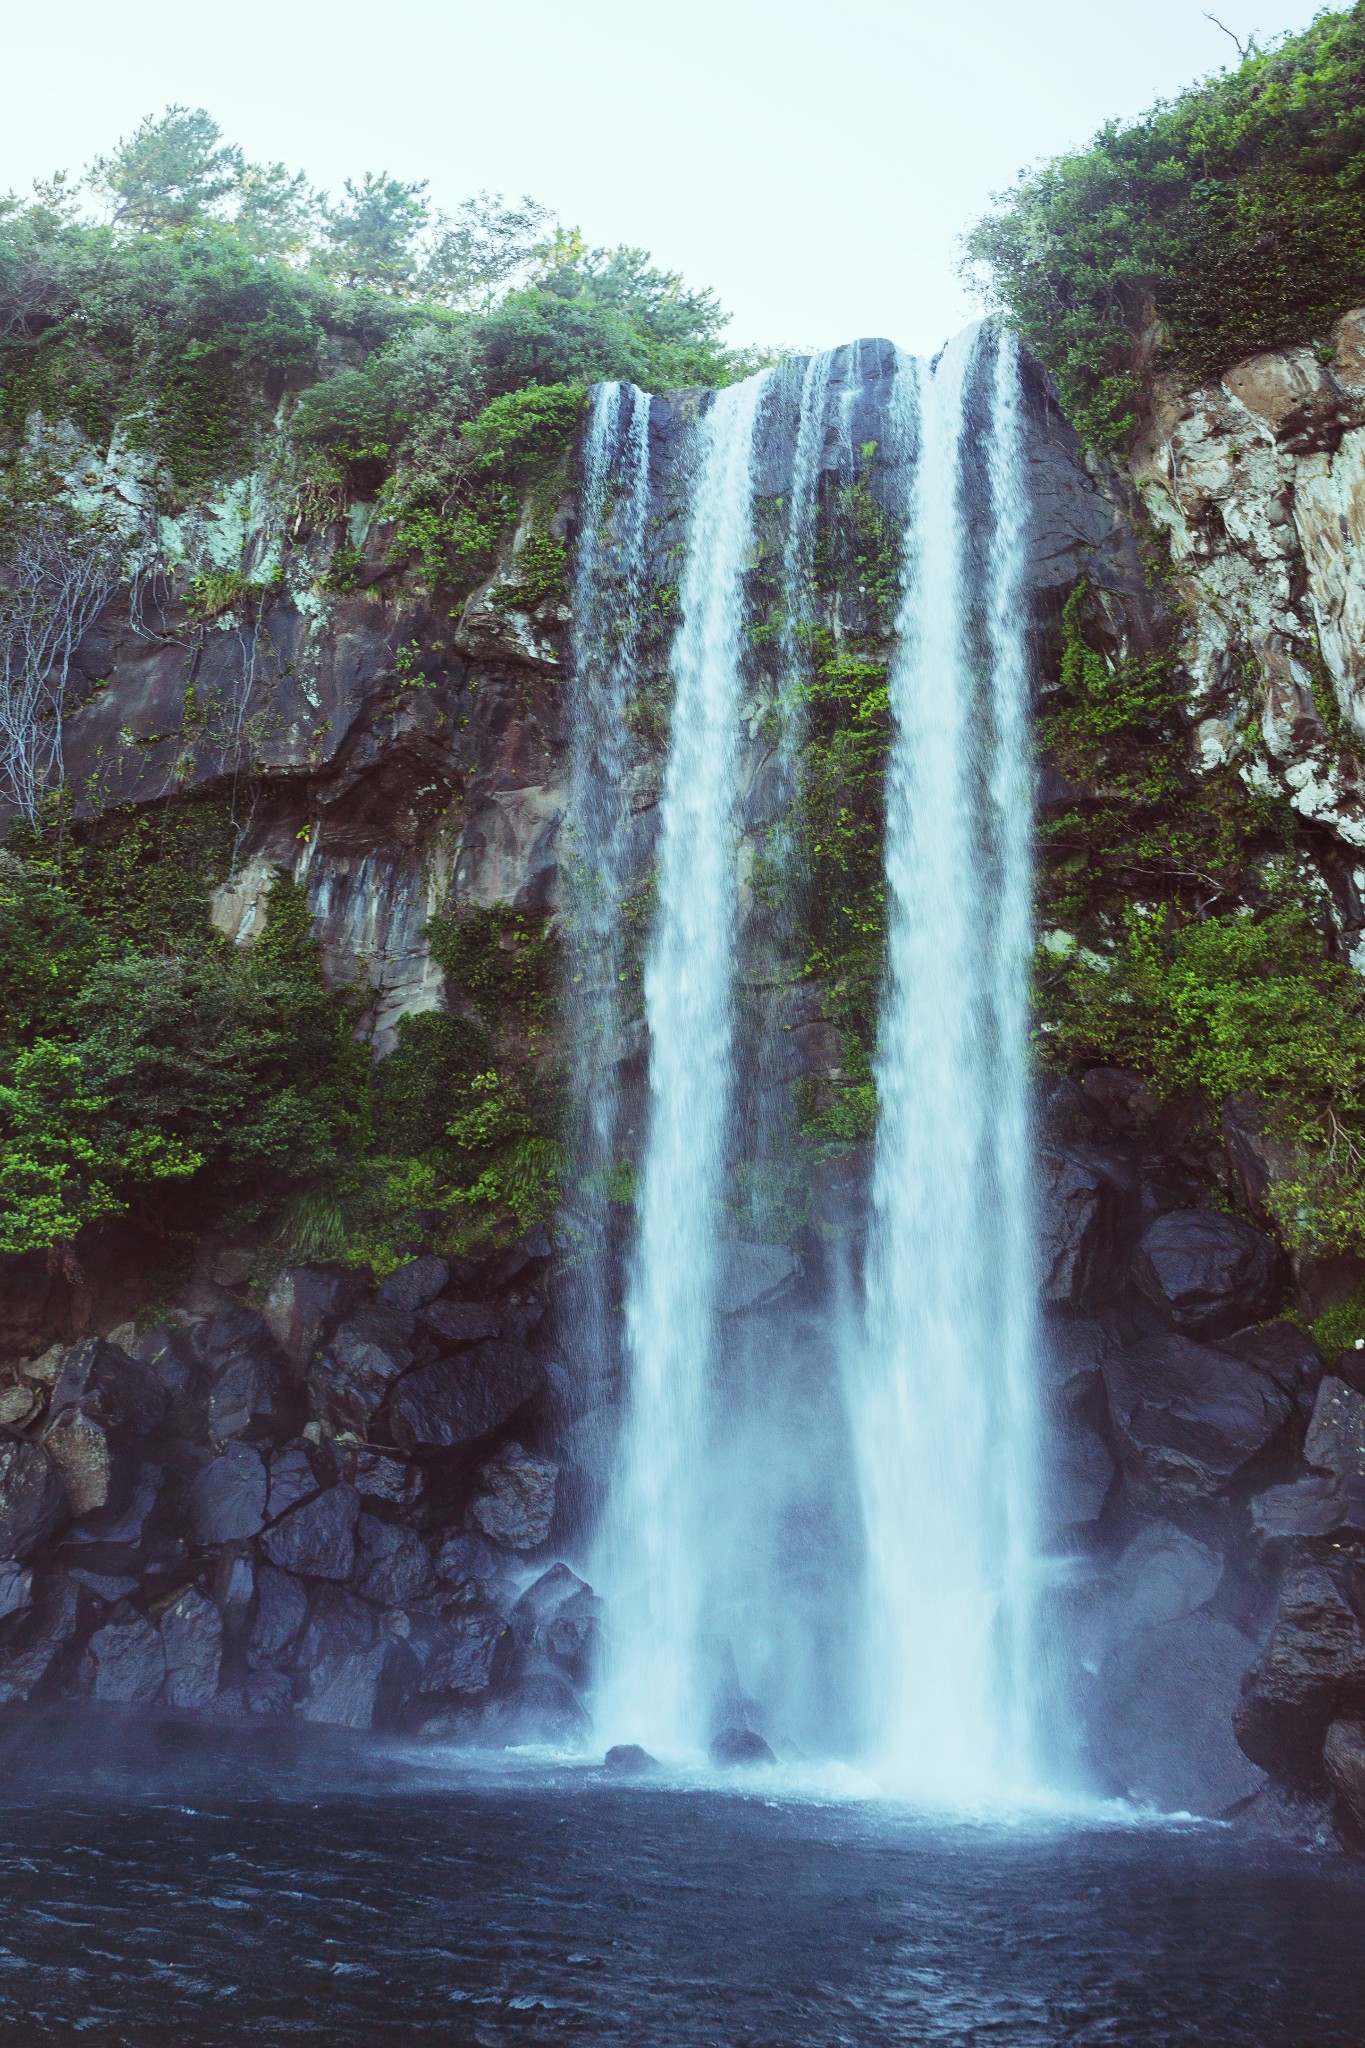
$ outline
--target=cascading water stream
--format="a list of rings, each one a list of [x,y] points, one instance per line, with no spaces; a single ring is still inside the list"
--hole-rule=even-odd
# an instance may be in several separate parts
[[[848,1383],[868,1549],[867,1677],[871,1750],[885,1783],[933,1803],[977,1803],[1024,1790],[1031,1778],[1029,1568],[1036,1461],[1033,1397],[1025,994],[1029,941],[1030,798],[1026,738],[1022,587],[1023,502],[1015,355],[1007,341],[994,342],[995,375],[989,384],[989,330],[958,338],[931,369],[903,361],[894,400],[905,445],[916,444],[891,695],[894,731],[887,789],[888,960],[875,1066],[879,1102],[863,1340],[855,1346]],[[976,442],[970,411],[989,407],[984,504],[968,500]],[[989,519],[987,546],[973,529]]]
[[[597,1707],[598,1731],[672,1752],[692,1748],[706,1734],[696,1659],[706,1597],[705,1481],[719,1225],[733,1082],[733,945],[736,886],[735,772],[745,619],[744,576],[753,542],[754,430],[770,374],[765,372],[719,392],[699,424],[690,534],[680,591],[681,621],[671,656],[674,693],[671,739],[660,810],[658,905],[645,972],[645,1003],[651,1044],[649,1127],[637,1198],[637,1237],[626,1298],[627,1407],[598,1577],[609,1600],[612,1627]]]
[[[650,482],[650,398],[638,388],[610,381],[597,387],[582,452],[581,519],[573,586],[573,688],[570,698],[570,834],[564,928],[572,1094],[576,1112],[571,1199],[565,1220],[573,1248],[570,1329],[574,1355],[595,1375],[602,1375],[614,1348],[609,1323],[607,1221],[611,1186],[620,1158],[620,1091],[618,1075],[623,904],[629,882],[631,845],[626,706],[632,688],[645,584]]]

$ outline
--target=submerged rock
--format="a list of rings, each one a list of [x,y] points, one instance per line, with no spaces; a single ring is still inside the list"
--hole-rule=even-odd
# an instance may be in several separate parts
[[[637,1777],[647,1775],[659,1769],[658,1760],[638,1744],[617,1744],[608,1749],[604,1758],[604,1767],[607,1772],[621,1777]]]
[[[760,1733],[747,1727],[727,1727],[720,1730],[711,1741],[708,1752],[711,1763],[725,1767],[775,1764],[777,1760],[775,1753]]]

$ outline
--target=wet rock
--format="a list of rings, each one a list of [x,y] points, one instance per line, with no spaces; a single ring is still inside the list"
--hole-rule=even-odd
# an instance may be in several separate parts
[[[160,1624],[166,1674],[164,1696],[166,1703],[177,1708],[203,1708],[217,1695],[222,1657],[223,1627],[218,1608],[197,1589],[191,1588],[163,1613]]]
[[[1126,1278],[1139,1221],[1136,1175],[1127,1161],[1082,1141],[1065,1144],[1045,1144],[1038,1153],[1038,1220],[1043,1301],[1068,1304],[1080,1310],[1118,1297]]]
[[[166,1676],[165,1652],[161,1636],[143,1616],[135,1615],[125,1620],[106,1624],[91,1637],[87,1650],[94,1666],[93,1697],[102,1702],[143,1705],[156,1699]]]
[[[413,1318],[397,1308],[374,1305],[363,1308],[338,1328],[308,1372],[308,1387],[313,1416],[333,1435],[346,1432],[365,1437],[395,1382],[412,1367],[416,1357]]]
[[[311,1267],[291,1267],[281,1272],[272,1284],[264,1306],[264,1321],[290,1364],[297,1370],[306,1364],[319,1342],[328,1323],[351,1315],[363,1297],[365,1283],[359,1275]]]
[[[1143,1233],[1133,1265],[1134,1282],[1173,1327],[1190,1337],[1224,1337],[1245,1326],[1259,1321],[1272,1311],[1283,1286],[1283,1259],[1272,1240],[1239,1219],[1211,1210],[1175,1210],[1158,1217]]]
[[[1040,1363],[1047,1386],[1059,1403],[1071,1408],[1092,1392],[1098,1383],[1104,1361],[1123,1347],[1111,1323],[1055,1309],[1043,1319],[1040,1337]]]
[[[359,1500],[354,1488],[341,1483],[322,1492],[268,1529],[261,1542],[268,1559],[280,1569],[304,1576],[343,1581],[350,1578],[355,1562],[354,1526],[359,1512]]]
[[[1046,1432],[1044,1459],[1045,1483],[1044,1513],[1046,1525],[1056,1532],[1088,1523],[1098,1518],[1111,1489],[1117,1470],[1109,1450],[1095,1432],[1073,1418],[1064,1416]]]
[[[468,1510],[469,1521],[483,1534],[515,1551],[529,1551],[548,1539],[553,1520],[558,1472],[556,1463],[529,1455],[520,1445],[513,1443],[479,1469],[475,1493]]]
[[[68,1573],[51,1573],[38,1582],[34,1600],[35,1613],[24,1642],[16,1649],[0,1655],[0,1706],[26,1701],[47,1685],[79,1633],[80,1596],[78,1586]]]
[[[578,1594],[592,1591],[566,1564],[559,1561],[538,1577],[518,1599],[512,1611],[511,1622],[518,1641],[525,1646],[539,1646],[544,1629],[566,1602]]]
[[[1281,1544],[1294,1539],[1322,1537],[1344,1527],[1365,1530],[1365,1481],[1353,1485],[1330,1473],[1314,1473],[1294,1482],[1269,1489],[1254,1498],[1249,1509],[1253,1530],[1265,1545]]]
[[[372,1451],[350,1452],[346,1475],[364,1501],[379,1501],[401,1508],[410,1508],[416,1504],[421,1492],[421,1479],[419,1471],[399,1458]]]
[[[59,1474],[71,1513],[78,1517],[112,1506],[116,1507],[129,1490],[131,1479],[126,1447],[116,1444],[104,1427],[74,1409],[69,1409],[45,1432],[44,1445]]]
[[[103,1339],[93,1338],[73,1346],[66,1354],[49,1403],[53,1421],[72,1410],[108,1430],[143,1436],[163,1422],[167,1396],[153,1370]]]
[[[248,1443],[234,1443],[197,1476],[189,1492],[189,1522],[194,1541],[202,1546],[249,1538],[257,1534],[264,1525],[267,1495],[266,1467],[258,1450]]]
[[[456,1587],[467,1584],[488,1585],[507,1576],[512,1560],[483,1537],[473,1532],[460,1532],[446,1538],[439,1547],[435,1562],[437,1577],[445,1584]]]
[[[408,1261],[388,1274],[379,1288],[379,1299],[385,1305],[412,1314],[424,1308],[443,1292],[449,1281],[450,1269],[447,1260],[436,1256],[425,1256]]]
[[[1237,1736],[1248,1756],[1290,1783],[1311,1784],[1321,1778],[1323,1737],[1332,1720],[1365,1707],[1365,1634],[1351,1600],[1347,1565],[1333,1553],[1319,1554],[1305,1546],[1284,1571],[1270,1643],[1249,1671],[1235,1721]]]
[[[322,1491],[323,1482],[318,1476],[306,1445],[300,1443],[288,1446],[274,1454],[270,1459],[268,1475],[267,1518],[273,1522]]]
[[[31,1607],[34,1576],[32,1570],[24,1567],[12,1558],[0,1559],[0,1620],[27,1610]]]
[[[0,1555],[21,1560],[58,1532],[69,1517],[68,1502],[59,1471],[45,1448],[32,1440],[0,1438]]]
[[[509,1288],[515,1283],[523,1287],[548,1265],[553,1255],[553,1246],[548,1233],[543,1226],[536,1226],[502,1252],[494,1263],[491,1277],[493,1288],[499,1290]]]
[[[716,1313],[723,1317],[737,1316],[775,1300],[789,1289],[802,1270],[799,1258],[788,1246],[731,1241],[723,1246],[716,1295]]]
[[[1254,1654],[1254,1645],[1235,1628],[1202,1612],[1135,1631],[1112,1648],[1102,1663],[1088,1714],[1089,1741],[1095,1759],[1123,1795],[1166,1811],[1216,1816],[1257,1791],[1265,1781],[1233,1736],[1233,1714],[1243,1676]]]
[[[437,1299],[421,1311],[418,1320],[446,1346],[459,1348],[502,1336],[506,1312],[493,1304]]]
[[[546,1744],[562,1748],[583,1746],[590,1732],[590,1721],[569,1682],[551,1673],[536,1673],[520,1679],[506,1691],[424,1724],[422,1732],[427,1738],[491,1748],[518,1747],[531,1744]]]
[[[398,1387],[392,1405],[391,1422],[394,1441],[404,1452],[449,1448],[476,1441],[507,1423],[525,1404],[544,1389],[544,1371],[539,1361],[524,1348],[499,1341],[487,1341],[456,1357],[443,1358],[410,1374]]]
[[[735,1726],[721,1729],[711,1741],[708,1752],[710,1760],[715,1766],[730,1767],[776,1764],[776,1754],[760,1733],[747,1727]]]
[[[1267,1446],[1294,1413],[1293,1399],[1269,1372],[1172,1332],[1144,1340],[1106,1360],[1103,1372],[1120,1459],[1138,1498],[1181,1505],[1218,1493],[1240,1469]]]
[[[636,1744],[617,1744],[608,1749],[604,1758],[604,1768],[610,1774],[623,1777],[638,1777],[651,1774],[660,1768],[657,1760],[641,1746]]]
[[[589,1586],[561,1562],[537,1579],[515,1603],[510,1619],[518,1641],[524,1648],[542,1652],[581,1683],[586,1680],[604,1605]]]
[[[369,1730],[374,1724],[376,1705],[386,1654],[383,1644],[325,1661],[310,1674],[294,1713],[302,1721],[357,1730]]]
[[[308,1600],[306,1588],[298,1579],[268,1564],[262,1564],[256,1574],[256,1611],[248,1637],[248,1662],[254,1667],[283,1660],[298,1638],[307,1617]]]
[[[287,1403],[283,1377],[274,1359],[256,1352],[241,1352],[231,1358],[214,1379],[208,1396],[207,1415],[210,1439],[215,1449],[221,1449],[233,1439],[246,1438],[255,1441],[271,1440],[287,1428]]]
[[[1111,1580],[1114,1605],[1127,1630],[1173,1621],[1190,1614],[1211,1599],[1222,1581],[1224,1567],[1221,1555],[1170,1523],[1159,1522],[1148,1525],[1126,1548],[1113,1568]]]
[[[382,1521],[369,1514],[361,1514],[356,1526],[357,1556],[353,1583],[356,1591],[365,1598],[385,1606],[402,1607],[432,1591],[435,1582],[431,1559],[418,1534],[400,1524]]]
[[[292,1680],[284,1673],[269,1666],[248,1672],[243,1688],[243,1703],[247,1714],[282,1720],[292,1715],[294,1694]]]
[[[333,1584],[320,1587],[312,1600],[305,1627],[296,1646],[292,1661],[293,1670],[305,1675],[320,1664],[372,1647],[380,1635],[378,1620],[372,1606]]]
[[[1329,1780],[1346,1807],[1357,1834],[1365,1834],[1365,1719],[1335,1719],[1328,1728],[1323,1744],[1323,1762]]]
[[[1306,1418],[1311,1413],[1315,1392],[1323,1372],[1323,1361],[1312,1339],[1291,1322],[1281,1321],[1247,1328],[1215,1341],[1215,1347],[1269,1374],[1295,1402]]]
[[[70,1540],[74,1544],[116,1544],[136,1546],[143,1540],[150,1519],[157,1506],[163,1488],[164,1474],[159,1466],[147,1463],[139,1467],[127,1498],[121,1505],[107,1507],[85,1515],[72,1531]]]
[[[1307,1464],[1334,1474],[1340,1479],[1365,1480],[1365,1396],[1340,1379],[1329,1375],[1321,1380],[1304,1444],[1304,1459]]]
[[[474,1696],[487,1691],[505,1663],[512,1644],[512,1634],[499,1612],[487,1603],[474,1602],[451,1613],[442,1624],[433,1652],[428,1660],[418,1689],[424,1694],[447,1693]]]

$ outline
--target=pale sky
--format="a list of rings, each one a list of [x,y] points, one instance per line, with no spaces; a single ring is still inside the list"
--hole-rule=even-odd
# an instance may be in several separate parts
[[[205,106],[253,159],[282,160],[331,190],[368,169],[429,181],[432,200],[448,208],[479,188],[531,194],[597,243],[637,243],[693,283],[713,285],[733,315],[731,340],[800,348],[881,334],[913,350],[931,351],[978,310],[955,276],[957,237],[1024,165],[1084,142],[1106,118],[1130,116],[1236,56],[1197,0],[869,0],[853,8],[805,0],[356,0],[3,0],[7,107],[0,129],[0,190],[89,161],[170,101]],[[1214,0],[1214,11],[1241,39],[1304,27],[1319,9],[1300,0]]]

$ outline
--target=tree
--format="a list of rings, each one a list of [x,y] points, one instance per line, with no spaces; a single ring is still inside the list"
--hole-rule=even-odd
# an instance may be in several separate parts
[[[366,173],[360,185],[349,179],[345,182],[345,200],[340,207],[324,207],[327,246],[326,265],[343,284],[402,293],[412,288],[417,268],[416,243],[430,216],[424,198],[426,180],[408,184],[385,173]]]
[[[507,206],[501,193],[483,192],[461,203],[453,216],[438,215],[428,256],[419,280],[424,295],[468,311],[489,311],[503,290],[525,277],[544,249],[546,231],[555,226],[555,216],[526,194],[516,206]]]
[[[240,188],[246,169],[241,149],[222,144],[221,131],[206,110],[172,105],[159,117],[146,116],[130,139],[121,142],[111,157],[97,159],[88,175],[90,184],[113,204],[115,225],[149,231],[183,228],[205,217],[219,202]]]

